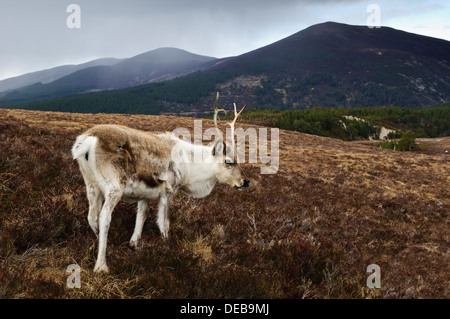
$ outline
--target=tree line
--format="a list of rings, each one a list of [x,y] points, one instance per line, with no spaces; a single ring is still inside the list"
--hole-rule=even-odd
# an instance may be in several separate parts
[[[404,131],[411,130],[418,137],[441,137],[450,135],[450,103],[425,108],[383,107],[332,108],[316,107],[299,110],[284,110],[252,109],[242,115],[242,121],[276,127],[311,134],[348,140],[368,139],[370,136],[375,138],[379,135],[381,126],[395,130],[389,137],[394,138],[400,137]]]

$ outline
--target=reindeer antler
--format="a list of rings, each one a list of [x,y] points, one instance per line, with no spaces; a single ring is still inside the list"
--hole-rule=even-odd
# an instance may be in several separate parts
[[[239,116],[244,110],[246,106],[246,104],[239,112],[238,114],[237,109],[235,102],[234,105],[234,112],[235,116],[232,122],[229,122],[224,125],[229,125],[231,129],[232,149],[235,150],[235,143],[234,139],[235,129],[235,123]],[[223,139],[223,135],[218,127],[217,121],[217,117],[218,113],[222,111],[227,115],[227,111],[223,109],[218,109],[217,105],[218,103],[219,96],[219,92],[217,92],[216,99],[214,105],[214,114],[213,118],[215,127],[218,135],[219,136]]]
[[[235,127],[235,123],[240,114],[242,113],[246,106],[246,105],[241,109],[239,113],[237,113],[237,108],[235,103],[233,103],[234,105],[234,112],[235,116],[232,122],[226,123],[226,124],[230,125],[231,131],[232,145],[232,149],[235,150],[235,143],[234,139]]]
[[[214,115],[213,119],[214,121],[214,125],[216,129],[218,136],[220,136],[222,139],[223,141],[223,136],[219,128],[218,127],[217,120],[217,116],[220,111],[225,112],[223,113],[227,114],[227,111],[223,109],[218,109],[217,105],[218,103],[219,96],[219,92],[217,92],[216,98],[214,106]]]

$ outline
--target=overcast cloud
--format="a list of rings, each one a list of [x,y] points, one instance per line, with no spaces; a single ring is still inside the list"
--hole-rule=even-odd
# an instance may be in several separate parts
[[[102,57],[129,57],[161,47],[176,47],[198,54],[219,57],[238,55],[271,43],[297,32],[311,25],[328,21],[365,25],[369,14],[365,11],[368,5],[374,3],[379,5],[381,10],[381,25],[416,33],[450,40],[450,1],[426,1],[389,0],[377,1],[353,0],[280,0],[276,1],[266,0],[167,0],[163,1],[139,0],[1,0],[0,5],[0,79],[65,64],[76,64]],[[81,11],[81,29],[69,29],[66,24],[68,4],[79,4]]]

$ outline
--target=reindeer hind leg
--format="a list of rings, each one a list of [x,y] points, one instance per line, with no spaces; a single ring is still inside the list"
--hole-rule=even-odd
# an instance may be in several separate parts
[[[106,256],[107,238],[113,211],[116,206],[122,197],[125,188],[124,184],[120,182],[120,175],[113,166],[102,167],[99,171],[100,183],[104,196],[104,202],[99,217],[99,234],[98,255],[95,267],[94,268],[94,272],[108,272],[108,268],[106,262]]]
[[[104,197],[100,189],[92,175],[94,174],[89,170],[89,166],[85,168],[83,165],[80,165],[80,170],[84,179],[86,187],[86,192],[88,200],[89,205],[88,220],[90,226],[94,232],[98,238],[99,221],[98,220],[103,204]]]
[[[97,185],[93,184],[89,184],[86,186],[87,190],[87,195],[89,202],[89,206],[88,221],[90,226],[94,232],[98,238],[99,222],[99,217],[103,204],[104,199],[103,195]]]

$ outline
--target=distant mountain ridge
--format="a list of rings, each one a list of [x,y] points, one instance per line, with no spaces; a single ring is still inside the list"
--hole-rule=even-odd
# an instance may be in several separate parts
[[[93,67],[81,70],[63,78],[55,82],[56,85],[82,85],[95,87],[95,89],[111,89],[134,86],[138,85],[167,80],[209,67],[211,62],[215,62],[216,58],[209,57],[193,54],[183,50],[174,48],[159,48],[124,60],[114,65],[106,67],[102,66]]]
[[[209,57],[193,54],[186,51],[174,48],[160,48],[130,58],[113,61],[116,63],[92,63],[79,66],[70,73],[68,68],[64,67],[64,72],[68,73],[64,76],[60,77],[53,81],[43,81],[44,77],[40,78],[34,77],[40,81],[35,82],[30,85],[16,89],[6,94],[2,99],[3,101],[14,102],[22,102],[32,100],[39,100],[89,92],[114,89],[133,86],[172,79],[196,71],[202,70],[209,67],[217,58]],[[41,74],[50,75],[51,70],[46,71],[42,71]]]
[[[176,76],[169,67],[162,64],[149,65],[149,69],[153,68],[152,79],[142,79],[138,76],[128,84],[132,87],[82,95],[74,95],[59,99],[51,99],[40,102],[19,103],[18,97],[23,97],[22,102],[33,100],[32,90],[42,94],[42,87],[33,87],[20,96],[11,94],[0,99],[0,105],[26,108],[78,112],[106,112],[159,114],[203,114],[210,111],[217,91],[221,92],[221,104],[230,105],[234,102],[252,108],[293,109],[309,108],[314,106],[335,107],[339,106],[352,107],[388,106],[423,107],[450,101],[450,41],[423,36],[385,27],[371,29],[365,26],[355,26],[332,22],[328,22],[312,26],[274,43],[239,56],[219,60],[211,58],[197,64],[198,60],[189,60],[195,67],[187,67]],[[82,83],[86,77],[95,80],[99,70],[106,67],[101,66],[80,71],[47,85],[48,98],[55,98],[56,83],[72,87],[79,75]],[[106,68],[108,70],[121,70],[113,74],[126,74],[127,70],[133,70],[135,61],[145,58],[145,54]],[[174,50],[173,64],[177,61],[177,54],[187,55]],[[122,80],[110,76],[113,84]],[[165,52],[156,50],[152,53],[157,55]],[[84,76],[85,72],[93,72],[88,77]],[[95,86],[82,88],[86,91]],[[146,82],[150,84],[134,86]],[[164,72],[158,72],[159,66]],[[139,65],[134,71],[139,72]]]
[[[40,83],[44,84],[52,82],[56,80],[72,73],[89,67],[100,66],[110,66],[120,62],[123,59],[109,58],[101,58],[84,63],[75,65],[65,65],[52,68],[35,72],[31,72],[26,74],[5,79],[0,81],[0,97],[4,92],[28,86],[33,84]]]

